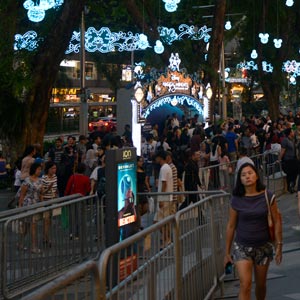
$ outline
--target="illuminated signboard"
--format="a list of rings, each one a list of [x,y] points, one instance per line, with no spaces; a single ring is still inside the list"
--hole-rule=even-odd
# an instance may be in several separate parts
[[[137,220],[137,215],[135,205],[136,207],[136,169],[135,162],[123,162],[117,164],[117,178],[118,188],[117,186],[118,191],[117,195],[118,205],[118,226],[121,227],[133,223]],[[130,150],[123,151],[123,155],[130,157],[132,150],[128,149]],[[123,159],[131,159],[127,157]]]

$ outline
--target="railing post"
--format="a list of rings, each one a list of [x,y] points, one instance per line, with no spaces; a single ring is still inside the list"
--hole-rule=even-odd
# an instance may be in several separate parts
[[[177,214],[175,217],[175,222],[173,232],[174,251],[175,263],[175,270],[176,274],[175,281],[176,279],[175,290],[175,300],[182,300],[183,298],[182,274],[182,260],[181,251],[180,230],[180,226],[179,222],[180,222],[179,218],[180,218]],[[153,299],[155,298],[151,298],[149,299]]]

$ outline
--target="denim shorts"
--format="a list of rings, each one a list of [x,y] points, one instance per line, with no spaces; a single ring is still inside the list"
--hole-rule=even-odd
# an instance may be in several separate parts
[[[234,242],[233,249],[233,258],[235,262],[243,260],[251,260],[255,263],[254,264],[262,266],[267,265],[269,261],[273,260],[273,245],[269,242],[263,245],[264,246],[254,247],[244,246],[236,242]]]

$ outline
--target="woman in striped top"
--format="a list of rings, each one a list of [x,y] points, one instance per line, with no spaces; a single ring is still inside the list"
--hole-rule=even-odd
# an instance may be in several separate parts
[[[58,197],[57,179],[56,172],[57,168],[55,163],[51,161],[48,161],[45,165],[45,169],[44,171],[45,173],[42,178],[43,188],[44,193],[43,196],[43,201],[45,201],[53,199]],[[49,238],[49,231],[51,223],[51,221],[50,212],[45,212],[44,215],[44,238],[43,242],[45,246],[47,246],[51,247],[51,242]]]

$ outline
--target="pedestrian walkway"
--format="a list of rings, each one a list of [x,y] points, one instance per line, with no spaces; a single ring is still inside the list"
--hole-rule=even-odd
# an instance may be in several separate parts
[[[0,212],[7,210],[8,208],[7,206],[10,200],[15,196],[15,192],[10,189],[1,189],[0,192]]]
[[[283,218],[283,260],[281,266],[276,266],[275,262],[272,262],[269,270],[267,282],[267,300],[287,300],[289,299],[300,300],[300,286],[299,282],[300,274],[300,230],[295,230],[295,226],[300,225],[300,219],[297,213],[297,201],[296,194],[286,193],[278,198],[278,205],[281,210]],[[238,299],[239,281],[229,274],[225,281],[225,293],[224,298],[216,298],[219,299]],[[254,287],[253,285],[252,299],[255,299],[254,291]]]

